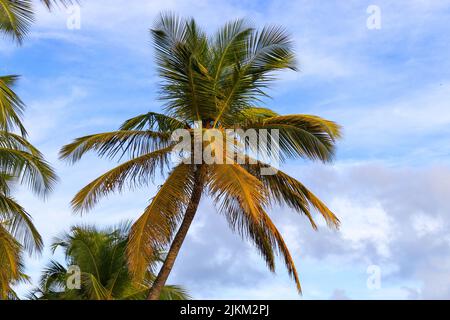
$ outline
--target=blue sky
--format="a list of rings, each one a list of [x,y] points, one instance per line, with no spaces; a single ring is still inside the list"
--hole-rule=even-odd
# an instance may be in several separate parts
[[[32,141],[41,149],[56,168],[61,180],[52,196],[45,203],[35,198],[26,190],[17,189],[17,196],[29,211],[48,245],[52,238],[76,223],[115,224],[125,219],[137,218],[159,185],[110,197],[102,201],[94,211],[82,217],[72,215],[69,205],[71,198],[81,187],[116,164],[89,156],[73,167],[57,160],[58,149],[78,136],[115,129],[126,119],[149,110],[161,111],[157,96],[157,80],[148,30],[160,11],[171,10],[183,16],[193,16],[209,33],[229,20],[247,16],[259,28],[266,24],[280,24],[286,27],[295,40],[301,73],[284,72],[271,91],[272,99],[265,104],[280,113],[311,113],[336,121],[344,127],[344,138],[339,144],[336,161],[330,165],[301,161],[285,163],[283,170],[302,180],[329,205],[342,220],[342,228],[339,232],[327,230],[323,223],[318,233],[311,231],[306,220],[285,208],[275,208],[270,212],[289,244],[298,267],[304,291],[303,299],[358,298],[381,299],[450,298],[450,205],[446,200],[450,195],[450,63],[448,56],[450,49],[450,0],[371,1],[226,1],[203,0],[192,1],[84,0],[81,9],[81,30],[69,30],[66,26],[67,14],[64,9],[50,14],[40,7],[33,30],[23,47],[16,47],[8,41],[0,41],[0,74],[22,74],[17,90],[28,106],[25,121]],[[204,200],[169,282],[185,285],[195,298],[239,298],[300,299],[280,262],[276,275],[271,274],[249,244],[230,232],[224,218],[216,213],[211,202]],[[42,258],[27,258],[28,272],[36,280],[51,255],[47,249]],[[371,30],[366,27],[368,5],[377,5],[381,11],[381,30]],[[381,272],[381,289],[367,288],[367,267],[377,265]],[[22,286],[19,291],[26,293],[30,286]]]

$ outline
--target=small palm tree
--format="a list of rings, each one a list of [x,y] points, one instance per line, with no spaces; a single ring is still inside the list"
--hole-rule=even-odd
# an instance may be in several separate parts
[[[146,270],[142,282],[135,282],[128,270],[126,259],[126,247],[130,224],[124,224],[115,228],[100,230],[92,226],[73,227],[70,232],[55,240],[52,246],[53,251],[60,247],[64,250],[67,266],[53,260],[44,271],[40,283],[40,287],[33,291],[31,298],[43,300],[111,300],[115,299],[124,300],[138,300],[146,298],[154,278],[150,270]],[[182,288],[175,286],[164,286],[161,297],[162,300],[183,300],[188,299],[188,295]],[[72,273],[68,272],[68,266],[76,266],[81,270],[80,289],[65,289]]]
[[[267,89],[274,79],[276,72],[286,69],[297,70],[291,40],[282,27],[269,26],[257,31],[242,20],[228,23],[209,39],[193,20],[185,20],[168,13],[162,16],[152,31],[159,74],[161,78],[161,98],[165,103],[165,114],[150,112],[126,121],[118,131],[96,134],[79,138],[61,150],[61,158],[76,162],[88,151],[96,151],[100,156],[109,158],[127,156],[129,160],[102,175],[82,189],[71,202],[76,211],[90,210],[104,196],[115,191],[122,191],[126,186],[139,187],[152,181],[158,166],[164,172],[169,172],[167,179],[132,228],[128,250],[130,268],[136,276],[147,268],[155,251],[171,247],[149,294],[149,299],[158,299],[195,215],[202,196],[207,195],[212,197],[219,211],[225,215],[231,228],[245,238],[251,239],[265,260],[270,270],[275,270],[275,252],[280,253],[300,292],[301,288],[294,262],[280,233],[266,212],[274,204],[283,204],[306,216],[316,229],[311,211],[316,208],[330,226],[337,227],[340,221],[319,199],[300,182],[282,171],[274,170],[275,175],[262,175],[261,168],[271,167],[260,161],[246,161],[243,165],[233,160],[231,164],[207,163],[202,160],[191,165],[183,161],[172,165],[169,160],[176,144],[171,138],[171,133],[178,129],[186,129],[193,137],[199,124],[204,128],[224,132],[228,129],[269,129],[269,139],[279,133],[280,159],[305,158],[326,162],[332,160],[335,150],[335,140],[340,137],[340,127],[335,123],[316,116],[298,114],[282,116],[271,110],[257,106],[267,94]],[[202,147],[216,150],[223,141],[207,142]],[[239,148],[238,158],[252,160],[245,149]],[[245,137],[237,133],[230,142],[232,148]],[[255,151],[258,147],[250,141],[250,148]],[[192,160],[194,152],[185,157]]]

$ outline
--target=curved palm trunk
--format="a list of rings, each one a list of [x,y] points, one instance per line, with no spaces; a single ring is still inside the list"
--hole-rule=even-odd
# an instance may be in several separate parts
[[[173,267],[178,254],[186,236],[190,226],[195,216],[201,197],[203,186],[201,172],[201,167],[198,167],[195,175],[195,184],[191,199],[185,213],[184,218],[174,238],[169,251],[163,264],[149,292],[147,299],[150,300],[159,300],[161,292]]]

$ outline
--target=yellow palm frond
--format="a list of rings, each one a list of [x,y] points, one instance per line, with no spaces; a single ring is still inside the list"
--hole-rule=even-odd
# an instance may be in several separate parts
[[[261,182],[238,165],[228,165],[215,165],[209,167],[208,182],[209,191],[214,199],[219,211],[223,213],[227,219],[232,229],[237,231],[242,237],[251,239],[260,252],[270,270],[274,271],[275,266],[273,248],[273,244],[267,229],[262,227],[263,205],[268,203],[263,184]]]
[[[242,166],[262,182],[270,195],[270,201],[273,203],[284,204],[298,212],[305,214],[310,221],[314,229],[318,228],[312,216],[310,208],[314,208],[322,215],[329,227],[335,228],[339,228],[340,222],[336,216],[324,203],[299,181],[283,172],[266,164],[255,160],[256,164],[246,164]],[[276,174],[268,175],[261,174],[262,167]]]
[[[0,225],[0,294],[0,300],[7,298],[11,291],[11,284],[16,281],[20,280],[21,272],[21,246],[11,235],[3,226],[1,222]]]
[[[263,207],[269,205],[267,190],[262,182],[239,165],[234,164],[232,165],[217,165],[209,167],[210,173],[208,177],[210,191],[216,202],[220,204],[219,210],[226,216],[232,228],[236,230],[244,237],[249,237],[255,244],[264,258],[271,272],[275,270],[274,257],[274,248],[284,257],[285,263],[289,273],[294,279],[297,285],[298,290],[301,291],[300,284],[294,262],[284,241],[280,233],[267,214]]]
[[[112,192],[117,191],[120,193],[128,180],[130,186],[136,186],[146,184],[154,177],[155,171],[158,166],[162,169],[168,164],[168,157],[173,147],[167,147],[132,159],[116,167],[97,178],[79,191],[72,201],[72,205],[75,211],[85,211],[89,210],[98,202],[100,198]]]
[[[297,271],[294,262],[287,246],[281,234],[278,230],[275,225],[270,218],[267,213],[263,212],[263,228],[269,230],[270,234],[273,239],[280,254],[283,258],[287,269],[289,274],[294,280],[296,284],[299,294],[302,291]]]
[[[143,213],[133,226],[130,233],[128,248],[127,250],[130,269],[134,276],[138,278],[142,276],[152,260],[155,253],[169,244],[173,234],[183,216],[184,210],[188,205],[194,186],[194,169],[192,165],[181,164],[176,167],[173,170]]]

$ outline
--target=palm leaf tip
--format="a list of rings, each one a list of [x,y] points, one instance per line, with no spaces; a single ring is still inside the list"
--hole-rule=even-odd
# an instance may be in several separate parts
[[[0,0],[0,32],[4,33],[5,35],[10,37],[18,43],[21,44],[23,40],[28,33],[30,25],[34,22],[34,15],[31,0]]]
[[[20,130],[22,137],[26,137],[27,132],[25,128],[22,123],[23,110],[25,110],[25,106],[23,102],[17,95],[13,90],[13,86],[14,87],[19,77],[15,75],[9,75],[5,76],[0,76],[0,107],[1,111],[0,116],[0,128],[8,132],[12,132],[16,128]]]
[[[55,6],[59,6],[60,5],[64,7],[68,7],[70,5],[76,4],[80,2],[77,0],[41,0],[41,2],[46,8],[50,10],[54,8]]]

